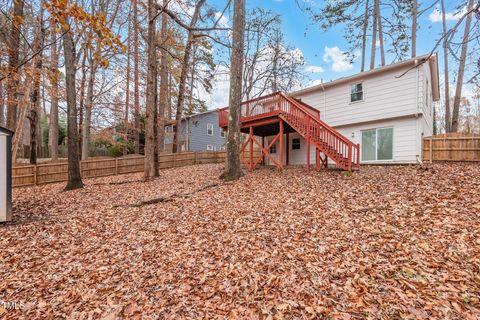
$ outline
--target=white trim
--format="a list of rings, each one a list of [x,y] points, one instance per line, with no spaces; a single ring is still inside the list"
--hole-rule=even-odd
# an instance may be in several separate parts
[[[361,130],[360,131],[360,162],[365,164],[372,163],[387,163],[394,162],[395,156],[395,127],[393,126],[386,126],[384,127],[380,127]],[[377,155],[378,149],[377,150],[378,143],[378,130],[382,130],[383,129],[392,129],[392,159],[384,159],[378,160],[378,153]],[[375,160],[362,160],[363,156],[363,147],[362,149],[363,141],[363,132],[369,131],[373,131],[374,129],[376,134],[375,139]]]
[[[349,90],[350,88],[349,97],[349,102],[350,104],[354,104],[358,103],[365,102],[365,94],[364,81],[359,81],[361,82],[354,82],[350,83]],[[361,84],[362,88],[361,92],[362,94],[362,99],[354,101],[352,101],[352,87],[359,84]]]
[[[211,123],[207,123],[207,134],[208,136],[212,136],[214,135],[213,124]],[[211,133],[208,132],[211,131]]]

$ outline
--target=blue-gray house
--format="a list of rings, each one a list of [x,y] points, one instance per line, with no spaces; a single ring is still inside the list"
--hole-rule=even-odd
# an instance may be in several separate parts
[[[181,123],[179,139],[180,147],[179,146],[180,151],[214,151],[223,150],[225,146],[225,133],[222,128],[219,127],[218,112],[217,110],[211,110],[189,116],[182,119]],[[165,151],[170,152],[172,148],[174,130],[173,129],[174,125],[170,124],[165,127]]]

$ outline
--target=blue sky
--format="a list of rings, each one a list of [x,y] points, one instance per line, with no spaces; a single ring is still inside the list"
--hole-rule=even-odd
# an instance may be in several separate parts
[[[341,51],[348,50],[348,45],[343,37],[344,31],[341,25],[324,33],[319,26],[313,23],[308,15],[299,8],[295,0],[247,0],[247,8],[260,7],[271,10],[280,14],[282,18],[282,28],[288,43],[301,50],[305,59],[304,73],[312,80],[306,82],[305,87],[321,81],[328,81],[360,72],[360,60],[355,61],[352,66],[342,58]],[[434,7],[424,13],[420,18],[417,45],[417,55],[429,53],[432,49],[442,30],[441,17]],[[455,4],[450,1],[445,1],[448,22],[450,26],[456,22],[455,9]],[[225,6],[226,0],[215,0],[208,2],[214,5],[220,10]],[[220,104],[224,104],[220,96],[222,92],[218,92],[212,101],[215,108]],[[297,0],[301,3],[307,1],[320,8],[324,2],[319,0]],[[435,0],[421,1],[423,9],[436,2]],[[386,55],[386,64],[392,63],[394,57]],[[438,67],[442,68],[443,60],[439,53],[440,64]],[[377,50],[376,64],[378,65],[380,61]],[[367,44],[368,52],[370,51],[370,44]],[[370,59],[367,55],[367,67]],[[383,17],[388,19],[388,15]]]

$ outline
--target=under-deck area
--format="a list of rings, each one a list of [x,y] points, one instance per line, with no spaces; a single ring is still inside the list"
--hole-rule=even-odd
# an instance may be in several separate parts
[[[354,144],[335,130],[320,120],[320,114],[318,110],[298,100],[280,93],[273,94],[244,102],[241,108],[241,132],[248,136],[241,149],[242,154],[245,150],[249,151],[247,159],[241,158],[244,164],[250,171],[262,164],[274,165],[280,169],[290,164],[290,154],[293,150],[295,144],[295,153],[304,152],[303,162],[306,166],[309,173],[313,156],[316,170],[328,167],[328,158],[332,159],[336,165],[342,169],[350,171],[358,168],[359,162],[359,145]],[[224,129],[228,129],[228,108],[219,109],[219,126]],[[260,150],[260,157],[254,157],[254,149]],[[295,135],[296,141],[290,140],[290,135]],[[295,142],[294,146],[290,142]]]

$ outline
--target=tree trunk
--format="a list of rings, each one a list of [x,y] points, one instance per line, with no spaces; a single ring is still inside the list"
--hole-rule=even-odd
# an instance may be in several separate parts
[[[128,141],[129,116],[130,94],[130,74],[131,68],[130,64],[131,40],[130,42],[131,34],[130,13],[129,11],[128,17],[128,21],[127,48],[127,58],[126,81],[126,88],[125,101],[124,124],[124,140],[123,154],[125,157],[128,153]]]
[[[51,155],[52,160],[58,160],[58,83],[59,79],[58,62],[58,57],[57,46],[55,40],[57,35],[53,28],[51,35],[52,39],[51,54],[50,79],[51,89],[51,102],[50,109],[49,132],[49,140]]]
[[[79,149],[81,153],[83,142],[82,138],[83,134],[83,120],[84,118],[83,113],[85,109],[85,93],[87,70],[86,64],[87,52],[88,48],[90,48],[91,44],[91,34],[87,39],[86,44],[83,48],[81,69],[82,77],[81,75],[80,85],[79,102],[78,115],[79,121],[78,125],[79,139]]]
[[[10,75],[7,81],[7,86],[6,90],[7,96],[7,117],[6,124],[7,128],[13,131],[16,129],[18,103],[17,98],[17,93],[20,77],[18,68],[19,58],[20,34],[20,29],[22,25],[24,12],[24,0],[18,0],[14,2],[13,13],[11,28],[9,38],[9,57],[8,66]]]
[[[165,130],[165,110],[168,110],[168,66],[167,53],[166,49],[168,37],[168,16],[165,12],[162,14],[161,33],[161,41],[162,45],[161,52],[160,77],[159,109],[159,152],[162,152],[164,150]],[[164,0],[163,5],[165,6],[168,4],[168,0]]]
[[[42,67],[42,52],[37,57],[37,58],[33,67],[33,91],[31,97],[31,104],[29,117],[30,123],[30,164],[35,165],[37,164],[37,154],[38,144],[37,146],[38,137],[39,115],[41,110],[40,103],[40,87]],[[43,18],[43,14],[40,14],[38,21],[38,27],[39,29],[38,34],[35,38],[33,47],[34,52],[38,52],[43,45],[44,40],[44,36],[45,30],[42,23]]]
[[[469,36],[472,17],[474,13],[470,13],[466,18],[465,28],[462,43],[461,53],[458,72],[457,79],[456,88],[453,105],[452,119],[451,132],[458,132],[459,112],[460,104],[462,96],[462,92],[463,80],[467,55]],[[469,0],[468,6],[468,10],[471,10],[473,8],[474,0]]]
[[[68,181],[65,190],[72,190],[84,187],[81,177],[79,154],[77,119],[75,73],[76,69],[75,64],[76,59],[75,46],[70,30],[63,37],[66,80],[65,79],[66,87],[67,117],[68,161]],[[63,24],[64,31],[69,30],[70,26]]]
[[[93,104],[94,85],[96,73],[96,62],[94,58],[95,54],[90,58],[89,62],[90,66],[89,79],[87,85],[87,90],[86,101],[84,111],[83,125],[82,134],[82,141],[81,160],[87,160],[89,156],[90,131],[91,125],[91,119]],[[95,51],[98,52],[98,50]]]
[[[376,0],[377,21],[378,31],[379,42],[380,46],[381,62],[381,66],[385,66],[385,54],[383,38],[382,19],[380,7],[380,0]]]
[[[362,42],[361,61],[361,72],[365,71],[365,66],[366,40],[366,36],[368,28],[369,22],[369,0],[366,0],[365,8],[364,21],[362,36]]]
[[[176,124],[172,148],[172,152],[175,153],[179,151],[178,145],[179,143],[179,136],[182,116],[183,112],[185,96],[185,90],[189,64],[191,55],[194,38],[194,34],[193,30],[189,30],[188,33],[181,70],[176,108]],[[201,8],[204,4],[206,0],[199,0],[196,5],[190,24],[190,29],[195,28],[200,12]]]
[[[138,0],[133,0],[133,25],[134,29],[133,36],[133,51],[134,67],[134,142],[135,154],[140,154],[140,123],[139,90],[139,45],[138,36],[139,32],[138,11]]]
[[[377,19],[378,14],[377,10],[377,6],[376,4],[378,0],[374,0],[374,12],[373,16],[372,33],[371,53],[370,58],[370,68],[371,70],[375,68],[375,64],[376,46],[376,41],[377,27],[378,17]]]
[[[417,24],[418,8],[418,4],[417,0],[412,0],[412,31],[411,38],[412,43],[411,54],[412,58],[416,57],[416,50],[417,30]]]
[[[155,95],[156,89],[155,83],[156,73],[156,43],[155,39],[156,31],[155,29],[156,23],[154,19],[156,14],[155,4],[155,0],[148,0],[148,24],[147,47],[147,77],[146,100],[146,126],[145,149],[145,159],[144,178],[146,181],[158,176],[159,173],[155,165],[155,135],[156,119],[155,115],[156,111]]]
[[[444,81],[445,89],[444,87],[445,99],[445,132],[451,132],[451,114],[450,109],[449,78],[448,55],[448,45],[447,32],[445,12],[444,0],[441,0],[442,15],[443,31],[444,41],[443,39],[444,61]]]
[[[240,132],[241,120],[242,86],[243,61],[245,22],[245,0],[234,0],[234,13],[232,47],[231,56],[229,100],[229,117],[227,139],[227,154],[225,171],[222,173],[221,178],[227,180],[236,180],[243,175],[240,160],[240,150],[241,136]]]

